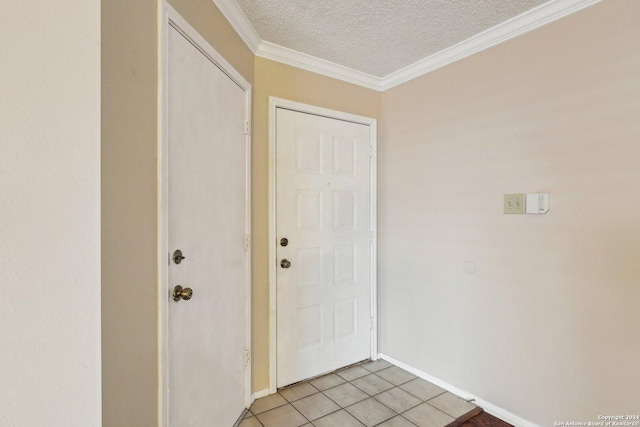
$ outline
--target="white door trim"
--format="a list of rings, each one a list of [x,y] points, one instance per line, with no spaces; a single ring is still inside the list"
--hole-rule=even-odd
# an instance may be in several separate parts
[[[276,275],[277,268],[276,247],[276,149],[276,108],[283,108],[300,112],[367,125],[371,130],[371,139],[370,143],[372,150],[371,187],[371,222],[373,230],[373,239],[371,263],[371,316],[373,320],[373,326],[371,334],[371,359],[375,361],[378,357],[377,342],[378,331],[377,302],[377,120],[372,118],[347,113],[305,104],[270,96],[269,101],[269,384],[269,392],[273,395],[277,390],[277,339],[276,334],[277,326]]]
[[[158,112],[159,121],[158,136],[158,177],[159,181],[158,202],[158,222],[159,226],[158,245],[158,267],[159,271],[158,290],[158,307],[160,312],[158,329],[159,349],[159,379],[158,402],[160,427],[169,427],[168,397],[169,359],[168,336],[168,304],[169,300],[168,265],[168,182],[168,109],[168,66],[168,42],[169,26],[176,29],[245,91],[246,105],[246,119],[249,125],[246,137],[246,187],[245,191],[246,211],[245,231],[248,245],[251,241],[251,112],[252,91],[251,84],[239,73],[173,8],[164,0],[162,4],[162,19],[160,27],[159,63]],[[250,355],[245,370],[245,407],[249,407],[252,400],[251,389],[252,385],[251,318],[251,248],[248,246],[245,266],[246,272],[245,296],[246,304],[245,310],[246,322],[246,348]]]

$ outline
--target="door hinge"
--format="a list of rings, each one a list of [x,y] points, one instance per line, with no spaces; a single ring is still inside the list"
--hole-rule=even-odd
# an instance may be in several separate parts
[[[244,362],[245,366],[249,366],[248,365],[250,361],[250,352],[249,350],[245,350],[244,355]]]
[[[245,134],[249,134],[250,132],[250,122],[249,120],[245,120],[244,125],[244,132]]]
[[[244,242],[245,251],[249,249],[250,247],[250,235],[245,235]]]

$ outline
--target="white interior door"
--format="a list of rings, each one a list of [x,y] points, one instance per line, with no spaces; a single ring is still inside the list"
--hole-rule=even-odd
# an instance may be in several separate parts
[[[277,274],[277,386],[281,387],[370,357],[371,341],[371,271],[373,235],[372,219],[371,128],[366,125],[278,108],[276,112],[276,196]],[[281,239],[287,239],[286,246]]]
[[[171,25],[168,31],[168,243],[169,248],[168,293],[172,293],[176,285],[192,289],[192,299],[175,301],[170,297],[168,310],[169,368],[169,423],[171,427],[232,426],[245,409],[246,283],[247,278],[245,240],[246,227],[247,149],[244,127],[247,111],[247,93]],[[171,256],[179,248],[185,258],[179,264]]]

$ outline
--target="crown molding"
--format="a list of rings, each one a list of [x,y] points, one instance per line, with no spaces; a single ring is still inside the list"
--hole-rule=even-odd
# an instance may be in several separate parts
[[[414,63],[382,78],[365,73],[319,58],[262,40],[253,26],[235,0],[212,0],[251,50],[258,56],[354,84],[380,91],[384,91],[435,70],[545,25],[602,1],[603,0],[552,0],[515,17],[501,23],[453,46]]]
[[[316,73],[375,90],[380,90],[382,79],[332,62],[275,44],[269,42],[263,41],[260,45],[256,53],[257,56],[279,62]]]
[[[235,0],[212,0],[215,5],[225,17],[252,52],[255,54],[262,40],[258,33],[249,20],[241,8]]]
[[[383,91],[428,73],[449,64],[533,30],[595,4],[603,0],[552,0],[480,33],[453,46],[428,57],[384,77],[379,90]]]

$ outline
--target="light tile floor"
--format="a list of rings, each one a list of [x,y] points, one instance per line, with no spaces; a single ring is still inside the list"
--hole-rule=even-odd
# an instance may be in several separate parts
[[[366,362],[281,389],[275,394],[256,400],[238,427],[363,427],[444,427],[473,410],[476,406],[443,389],[383,360],[372,362]]]

